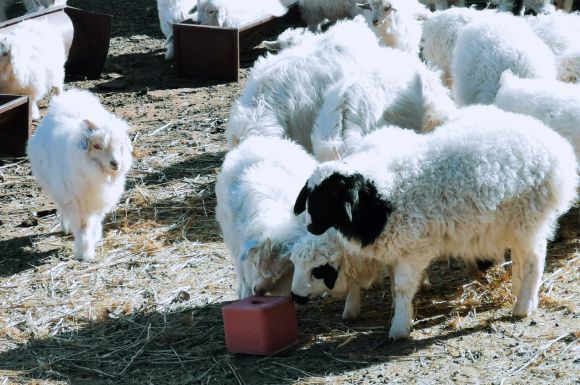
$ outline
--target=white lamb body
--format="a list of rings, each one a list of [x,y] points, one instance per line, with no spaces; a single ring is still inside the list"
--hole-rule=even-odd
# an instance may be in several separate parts
[[[537,118],[569,140],[575,148],[578,161],[580,162],[580,85],[567,84],[556,80],[536,79],[520,79],[507,71],[501,77],[501,85],[496,97],[495,104],[503,110],[527,115]]]
[[[250,22],[258,20],[267,16],[282,16],[287,12],[287,8],[281,4],[280,0],[248,0],[244,1],[236,0],[198,0],[196,9],[198,17],[198,22],[203,25],[207,25],[225,27],[239,27]]]
[[[418,56],[422,30],[422,24],[424,20],[428,19],[431,12],[416,0],[368,0],[368,4],[362,7],[367,10],[365,16],[370,25],[374,26],[375,32],[385,46],[401,50]]]
[[[315,157],[320,161],[326,161],[347,156],[357,150],[363,136],[387,124],[391,124],[421,132],[428,132],[448,120],[456,109],[447,89],[442,85],[439,74],[430,70],[417,58],[412,55],[393,49],[385,49],[375,56],[378,67],[373,71],[358,73],[337,83],[328,90],[322,107],[315,123],[311,139]]]
[[[539,290],[546,252],[547,240],[552,236],[557,218],[569,208],[575,199],[578,183],[575,154],[569,142],[537,120],[521,115],[501,111],[491,106],[476,106],[463,109],[455,120],[426,135],[420,135],[408,130],[395,130],[389,139],[366,152],[360,152],[342,162],[333,161],[319,165],[299,195],[295,212],[307,209],[309,216],[308,230],[318,235],[331,227],[337,228],[350,251],[372,257],[391,266],[395,311],[389,335],[393,339],[409,337],[413,313],[412,300],[420,284],[423,272],[430,262],[439,256],[452,255],[470,259],[480,257],[500,261],[506,249],[510,247],[512,258],[512,291],[518,300],[513,311],[516,316],[526,316],[537,307]],[[297,276],[296,270],[292,292],[308,296],[307,278]],[[413,143],[412,135],[420,146],[401,146],[397,138]],[[370,212],[381,221],[369,222]],[[395,148],[395,155],[388,151]]]
[[[337,276],[330,289],[321,278],[312,281],[309,294],[315,296],[328,292],[333,296],[347,296],[342,317],[344,319],[350,319],[358,317],[361,311],[361,289],[367,289],[379,283],[381,279],[382,264],[377,259],[365,257],[360,255],[351,255],[345,248],[336,232],[331,230],[321,236],[314,236],[310,234],[304,236],[293,246],[291,257],[297,277],[303,277],[305,272],[309,273],[318,266],[328,264],[334,267],[340,266]]]
[[[168,61],[174,57],[173,34],[173,23],[184,20],[192,16],[192,10],[196,4],[196,0],[157,0],[157,5],[160,27],[162,32],[166,38],[166,52],[165,57]]]
[[[263,294],[267,292],[277,295],[289,295],[292,275],[292,266],[289,259],[292,246],[297,239],[305,233],[302,223],[291,213],[294,200],[305,180],[314,168],[317,162],[298,145],[286,139],[255,137],[245,141],[227,154],[216,183],[216,194],[217,198],[216,217],[222,230],[224,240],[235,266],[238,280],[238,294],[241,299],[254,294]]]
[[[381,49],[375,36],[362,19],[358,18],[352,21],[341,21],[316,39],[307,39],[300,45],[286,49],[275,55],[268,54],[255,63],[241,96],[232,107],[226,133],[228,147],[232,148],[249,136],[267,136],[291,138],[311,152],[310,134],[318,112],[322,105],[325,92],[333,83],[361,69],[364,63],[375,63],[375,53]]]
[[[0,93],[11,94],[29,95],[31,99],[32,118],[37,120],[40,116],[37,103],[54,87],[59,94],[64,88],[64,65],[66,60],[64,44],[61,34],[56,27],[46,21],[27,20],[20,23],[6,34],[0,34]]]
[[[106,111],[95,96],[86,91],[70,90],[53,99],[47,114],[28,143],[27,154],[31,164],[33,174],[38,182],[55,203],[63,224],[63,231],[67,232],[71,231],[74,236],[74,255],[80,259],[93,259],[95,255],[95,246],[102,236],[102,220],[105,214],[113,209],[118,202],[124,190],[126,175],[132,163],[130,140],[127,133],[128,127],[127,123]]]
[[[553,54],[543,41],[539,39],[526,22],[520,18],[507,14],[498,14],[470,23],[460,32],[453,55],[452,65],[453,93],[455,102],[460,106],[475,104],[492,104],[499,86],[500,75],[509,68],[514,74],[524,78],[539,78],[556,79],[555,59]]]
[[[298,2],[302,19],[311,31],[320,31],[320,24],[326,21],[334,21],[345,18],[352,18],[361,13],[361,11],[356,5],[355,1],[349,0],[299,0]]]

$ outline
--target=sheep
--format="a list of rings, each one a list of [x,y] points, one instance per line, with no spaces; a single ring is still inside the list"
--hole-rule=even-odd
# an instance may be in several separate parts
[[[377,52],[381,50],[377,39],[360,16],[353,20],[341,21],[315,39],[307,39],[297,46],[285,49],[275,55],[268,54],[255,62],[241,96],[231,107],[229,121],[225,132],[228,149],[233,148],[250,135],[269,136],[290,138],[311,151],[310,137],[313,125],[327,89],[339,79],[348,77],[356,71],[361,71],[366,63],[375,63]]]
[[[312,38],[316,38],[320,36],[316,34],[305,28],[288,28],[278,36],[276,40],[270,41],[263,41],[262,43],[267,50],[276,52],[288,48],[294,47],[301,44],[306,40]]]
[[[368,2],[363,4],[357,4],[361,9],[366,10],[364,14],[369,24],[373,26],[375,32],[385,46],[395,48],[413,54],[418,55],[422,29],[422,22],[430,17],[430,11],[416,0],[368,0]]]
[[[66,59],[64,44],[61,34],[55,26],[44,20],[25,20],[6,33],[0,35],[0,93],[27,95],[31,96],[31,115],[33,119],[39,119],[40,113],[37,104],[53,87],[58,95],[64,89],[64,66]]]
[[[309,234],[302,237],[293,246],[290,258],[298,277],[304,277],[303,272],[311,273],[315,279],[310,289],[310,296],[320,295],[325,292],[337,297],[346,295],[346,299],[342,319],[353,319],[359,317],[361,310],[361,289],[367,289],[380,283],[382,266],[378,260],[357,255],[350,255],[342,245],[338,235],[331,230],[319,237]],[[308,299],[294,294],[293,298],[298,303],[304,303]]]
[[[453,80],[452,93],[455,101],[460,107],[472,104],[492,104],[498,89],[501,74],[508,68],[519,77],[556,79],[556,65],[554,55],[542,40],[533,32],[528,24],[520,18],[507,14],[498,13],[492,17],[487,17],[474,21],[465,27],[459,34],[453,55],[452,64],[452,76]]]
[[[544,14],[551,13],[555,11],[555,7],[550,3],[554,2],[550,0],[524,0],[521,2],[520,9],[514,8],[514,0],[491,0],[490,3],[497,6],[498,9],[503,12],[512,12],[516,14],[524,14],[529,8],[533,11],[538,14]]]
[[[189,18],[187,17],[198,18],[192,11],[196,4],[196,0],[157,0],[157,5],[160,27],[163,34],[166,38],[165,47],[166,48],[165,59],[170,61],[174,56],[173,33],[173,23]]]
[[[580,85],[567,84],[556,80],[534,79],[521,79],[515,76],[508,70],[501,76],[500,87],[494,103],[503,110],[527,115],[537,118],[569,140],[575,148],[578,161],[580,162]]]
[[[446,121],[452,116],[456,109],[447,89],[443,86],[438,73],[430,70],[417,58],[400,51],[386,48],[376,55],[377,68],[373,71],[358,73],[337,83],[329,89],[325,96],[324,103],[315,122],[311,138],[314,156],[321,162],[344,157],[356,151],[364,135],[386,124],[391,124],[421,132],[428,132]]]
[[[580,43],[576,46],[571,48],[567,51],[560,55],[556,58],[558,75],[558,79],[563,82],[574,83],[580,84]]]
[[[66,0],[24,0],[23,3],[27,13],[35,12],[40,10],[57,6],[66,5]],[[7,20],[7,16],[6,12],[15,2],[15,0],[2,0],[0,3],[0,22]]]
[[[311,32],[321,31],[321,24],[327,20],[333,22],[345,18],[353,18],[362,12],[356,5],[354,0],[299,0],[298,3],[302,19],[306,24]]]
[[[456,7],[464,7],[465,5],[465,1],[463,0],[450,0],[452,1],[444,0],[420,0],[420,2],[426,6],[432,7],[436,10],[443,10],[447,9],[452,5]]]
[[[81,260],[93,260],[95,256],[95,246],[102,238],[102,222],[104,215],[115,207],[124,191],[126,176],[132,164],[132,146],[127,132],[129,128],[127,123],[105,110],[96,97],[87,91],[69,90],[53,98],[47,114],[27,144],[27,155],[31,165],[32,173],[40,185],[53,200],[61,217],[62,228],[65,233],[72,232],[74,239],[73,253],[75,257]]]
[[[287,12],[287,8],[281,4],[279,0],[254,0],[243,2],[236,0],[198,0],[197,5],[194,9],[197,13],[197,20],[200,24],[205,25],[235,28],[267,16],[282,16]]]
[[[455,119],[427,135],[390,127],[385,140],[379,141],[367,151],[358,153],[342,161],[333,161],[320,164],[308,179],[298,196],[294,209],[296,215],[306,215],[307,230],[317,236],[332,228],[338,230],[345,245],[351,253],[375,258],[391,267],[395,310],[389,334],[390,339],[409,338],[413,312],[412,302],[424,270],[432,260],[442,255],[456,255],[466,259],[482,256],[494,260],[501,258],[508,247],[512,250],[512,292],[517,299],[513,312],[516,316],[527,316],[537,307],[539,290],[546,252],[547,240],[552,236],[558,216],[568,210],[576,197],[578,182],[575,154],[569,142],[534,118],[502,111],[493,106],[472,106],[461,110]],[[310,296],[308,283],[315,285],[311,272],[294,272],[292,292],[301,296]]]
[[[217,178],[215,190],[217,200],[216,217],[222,230],[224,242],[234,263],[238,280],[237,293],[241,299],[254,294],[290,295],[292,265],[289,258],[292,246],[296,240],[305,234],[304,225],[293,216],[292,209],[294,201],[303,182],[313,170],[316,164],[315,160],[298,145],[288,140],[279,138],[252,137],[248,139],[227,154]]]

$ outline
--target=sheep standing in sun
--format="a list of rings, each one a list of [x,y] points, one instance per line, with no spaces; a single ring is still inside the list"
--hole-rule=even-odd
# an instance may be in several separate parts
[[[58,95],[64,88],[64,66],[66,59],[64,44],[61,34],[55,26],[44,20],[24,20],[8,32],[0,35],[0,93],[10,94],[27,95],[31,97],[31,114],[33,119],[40,118],[38,103],[53,87]]]
[[[502,110],[531,116],[536,118],[555,130],[572,143],[576,151],[577,157],[580,162],[580,85],[569,84],[555,80],[537,79],[521,79],[513,75],[510,71],[506,71],[502,76],[500,83],[500,87],[494,103]]]
[[[162,32],[166,38],[165,46],[166,50],[165,58],[170,61],[174,56],[173,33],[173,23],[187,19],[189,17],[197,18],[197,16],[192,14],[192,8],[194,8],[196,4],[196,0],[157,0],[157,5],[160,27]]]
[[[240,97],[232,106],[228,124],[225,133],[229,149],[234,147],[250,136],[286,137],[295,141],[309,151],[313,150],[310,140],[313,125],[327,89],[338,80],[364,70],[368,63],[375,63],[377,52],[382,50],[376,37],[366,24],[363,18],[359,16],[353,20],[340,21],[323,34],[316,37],[306,39],[299,45],[285,49],[276,55],[268,54],[256,61]]]
[[[502,111],[492,106],[474,106],[463,109],[457,118],[427,135],[391,127],[387,139],[342,161],[325,162],[316,168],[297,198],[294,211],[297,215],[307,211],[307,228],[312,234],[321,235],[330,228],[338,229],[349,252],[377,259],[391,267],[395,311],[389,334],[391,339],[408,338],[413,316],[412,300],[419,286],[424,271],[431,261],[440,256],[453,255],[468,259],[482,257],[500,261],[508,247],[512,251],[512,291],[517,300],[513,312],[515,316],[527,316],[536,308],[548,241],[553,234],[558,217],[569,209],[576,197],[578,178],[574,151],[569,142],[554,131],[533,118]],[[315,279],[308,270],[299,275],[295,270],[292,292],[303,297],[309,297],[309,283]]]
[[[366,10],[364,14],[369,24],[373,26],[375,32],[385,46],[401,50],[418,56],[422,30],[422,24],[424,20],[428,19],[431,14],[427,8],[416,0],[368,0],[368,3],[358,5],[361,9]]]
[[[102,221],[106,213],[111,211],[119,201],[125,187],[126,175],[132,164],[132,146],[127,132],[129,128],[128,124],[104,109],[97,98],[87,91],[70,90],[53,99],[47,114],[28,143],[27,154],[31,164],[32,172],[40,185],[56,204],[64,232],[72,232],[74,239],[74,256],[79,259],[94,260],[96,244],[102,239]]]
[[[525,78],[537,78],[556,79],[556,65],[553,53],[522,18],[502,13],[474,21],[462,29],[458,37],[452,60],[453,96],[456,103],[460,106],[475,104],[490,104],[494,101],[499,85],[501,74],[508,69],[518,76]]]
[[[293,203],[305,178],[311,173],[317,162],[298,145],[286,139],[275,138],[253,137],[248,139],[227,154],[217,179],[215,191],[217,199],[216,216],[223,233],[224,242],[234,263],[238,280],[237,292],[241,299],[254,294],[290,295],[292,265],[289,258],[293,243],[305,233],[304,225],[292,212]]]
[[[412,55],[396,50],[385,48],[374,57],[378,66],[372,71],[357,73],[350,77],[340,81],[330,88],[326,94],[324,103],[315,122],[311,138],[314,156],[320,161],[326,161],[344,157],[356,151],[365,135],[387,124],[408,128],[421,133],[428,132],[445,122],[452,116],[456,109],[449,95],[449,90],[443,86],[438,73],[430,70],[417,58]]]
[[[281,4],[280,0],[249,0],[245,1],[235,0],[198,0],[195,9],[197,12],[197,20],[200,24],[205,25],[225,27],[239,27],[243,25],[260,19],[269,16],[282,16],[287,12],[287,8]]]
[[[362,12],[357,6],[355,0],[299,0],[298,3],[302,19],[311,31],[321,31],[321,24],[327,21],[333,22],[345,18],[352,18],[361,13]]]

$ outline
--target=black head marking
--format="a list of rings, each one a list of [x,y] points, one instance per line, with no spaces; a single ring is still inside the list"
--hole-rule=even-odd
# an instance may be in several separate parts
[[[310,190],[308,187],[308,180],[301,190],[296,200],[294,207],[294,215],[298,215],[306,210],[306,203]]]
[[[312,270],[312,274],[314,278],[319,279],[323,279],[324,283],[327,288],[332,290],[334,288],[338,275],[338,270],[333,267],[328,263],[324,265],[317,267]]]

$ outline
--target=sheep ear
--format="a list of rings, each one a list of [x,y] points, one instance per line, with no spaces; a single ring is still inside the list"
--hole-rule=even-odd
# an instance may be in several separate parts
[[[369,3],[356,3],[356,6],[360,9],[365,10],[369,10],[371,9]]]
[[[193,13],[197,12],[197,5],[194,5],[193,8],[191,8],[188,12],[189,14],[193,14]]]
[[[328,263],[317,267],[312,270],[312,276],[317,279],[323,279],[324,283],[327,288],[331,290],[334,288],[338,275],[338,270],[333,267]]]
[[[306,204],[307,198],[309,194],[308,181],[307,181],[302,189],[299,194],[296,201],[294,206],[294,210],[293,210],[295,215],[299,215],[300,214],[306,210]]]
[[[270,51],[279,51],[281,48],[281,44],[277,41],[266,41],[266,40],[262,42],[262,43],[266,49],[267,49]]]
[[[86,118],[83,122],[87,128],[91,131],[93,131],[97,130],[97,126],[91,121],[87,119]]]

